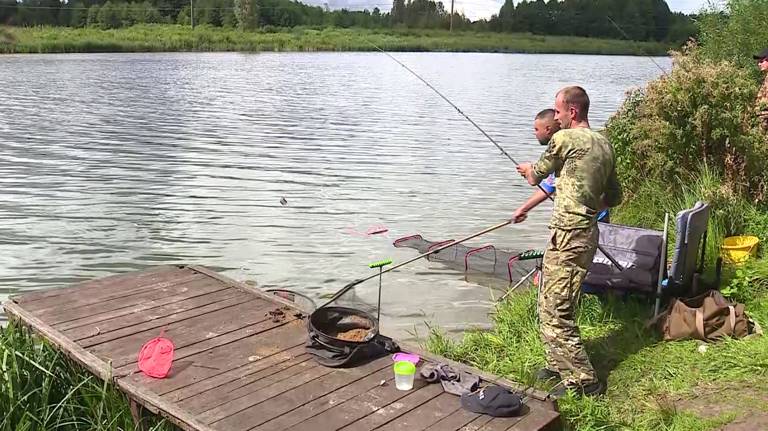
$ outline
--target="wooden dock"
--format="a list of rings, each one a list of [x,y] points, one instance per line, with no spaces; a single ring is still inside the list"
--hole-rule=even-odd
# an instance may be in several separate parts
[[[471,413],[461,408],[458,397],[444,393],[441,386],[417,379],[413,391],[397,391],[394,386],[391,357],[386,357],[352,369],[334,369],[320,366],[303,350],[307,335],[305,314],[291,303],[201,267],[189,266],[163,266],[140,272],[113,276],[64,288],[29,293],[13,297],[4,304],[9,316],[30,327],[100,378],[112,381],[135,405],[165,417],[184,430],[262,430],[455,430],[559,430],[559,413],[541,392],[527,391],[525,415],[513,418],[494,418]],[[143,344],[163,331],[176,347],[172,372],[166,379],[153,379],[137,371],[137,354]],[[464,367],[488,380],[514,388],[514,383]],[[451,362],[419,352],[430,361]],[[417,351],[401,344],[408,351]]]

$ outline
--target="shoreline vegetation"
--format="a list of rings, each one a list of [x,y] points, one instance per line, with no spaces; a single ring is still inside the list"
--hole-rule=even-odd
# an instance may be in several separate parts
[[[387,51],[521,53],[624,55],[642,55],[665,56],[672,45],[662,42],[647,42],[567,36],[536,35],[523,33],[474,32],[419,29],[379,29],[319,27],[267,28],[252,32],[223,27],[199,26],[193,29],[188,26],[168,24],[140,24],[135,26],[113,29],[58,27],[0,27],[0,54],[42,53],[166,52],[255,52],[376,51],[375,45]]]

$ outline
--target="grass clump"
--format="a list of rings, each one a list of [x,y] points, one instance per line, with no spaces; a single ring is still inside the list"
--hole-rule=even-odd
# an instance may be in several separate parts
[[[12,323],[4,328],[0,328],[0,413],[0,431],[94,430],[132,430],[137,429],[133,422],[127,399],[110,384],[102,381],[71,361],[45,342],[31,334],[28,330]],[[151,431],[172,430],[170,424],[158,419],[148,426]]]

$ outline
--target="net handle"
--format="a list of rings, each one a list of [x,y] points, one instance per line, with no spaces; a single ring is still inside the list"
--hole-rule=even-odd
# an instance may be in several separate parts
[[[388,272],[392,271],[415,261],[452,246],[469,240],[506,226],[512,223],[512,220],[508,220],[458,240],[449,242],[434,249],[426,252],[387,269],[364,278],[356,280],[345,286],[335,294],[324,304],[318,308],[322,308],[337,300],[340,297],[357,285]]]

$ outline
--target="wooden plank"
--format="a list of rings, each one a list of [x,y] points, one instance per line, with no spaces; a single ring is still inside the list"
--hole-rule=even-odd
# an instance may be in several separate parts
[[[198,278],[199,274],[189,269],[178,269],[158,273],[135,282],[127,279],[120,284],[106,284],[96,281],[94,285],[82,290],[74,290],[65,296],[54,296],[25,304],[25,308],[36,313],[41,313],[61,308],[65,304],[75,306],[91,304],[135,293],[151,290],[161,286],[176,284],[180,280],[188,280]]]
[[[363,418],[374,412],[383,412],[385,407],[410,396],[409,401],[424,402],[428,399],[427,395],[437,396],[442,390],[441,385],[428,385],[439,387],[439,391],[433,387],[426,394],[422,392],[427,383],[422,379],[416,379],[412,391],[401,391],[396,389],[393,379],[388,379],[386,386],[378,386],[360,395],[332,407],[325,411],[289,428],[294,431],[314,431],[322,429],[339,429]]]
[[[199,416],[202,421],[209,424],[214,424],[216,429],[229,431],[243,428],[241,423],[239,427],[225,426],[214,423],[245,410],[257,404],[291,389],[298,387],[332,372],[332,369],[320,366],[313,361],[308,361],[293,367],[297,370],[306,369],[296,374],[292,368],[238,389],[229,394],[217,392],[218,400],[214,397],[210,397],[210,404],[218,404],[215,408],[202,412]]]
[[[381,385],[381,381],[386,385],[394,385],[394,380],[392,371],[388,367],[371,375],[314,400],[302,406],[291,411],[290,414],[284,414],[260,425],[253,429],[253,431],[276,431],[285,429],[298,424],[349,400],[355,397],[363,394]]]
[[[150,268],[144,271],[123,273],[112,275],[94,280],[87,281],[63,287],[27,292],[11,297],[14,301],[30,311],[35,309],[34,302],[57,297],[67,296],[74,292],[82,293],[91,295],[98,294],[103,291],[105,287],[129,281],[137,286],[146,283],[146,279],[160,276],[164,276],[163,273],[182,270],[183,266],[181,267],[174,265],[166,265]]]
[[[536,409],[531,409],[530,413],[524,416],[523,419],[519,422],[506,429],[508,431],[553,431],[561,429],[560,414],[554,410]]]
[[[165,336],[172,341],[177,350],[185,347],[249,325],[253,325],[268,319],[264,314],[269,309],[269,305],[257,300],[252,300],[234,305],[230,307],[194,317],[180,322],[174,322],[165,327]],[[94,345],[90,343],[81,343],[95,354],[111,360],[114,368],[118,368],[130,364],[142,345],[159,334],[159,329],[149,329],[144,331],[134,333],[128,336],[108,341]]]
[[[251,336],[271,329],[271,328],[288,325],[295,322],[283,323],[276,323],[268,321],[237,330],[232,332],[191,345],[175,352],[176,359],[184,359],[196,354],[209,351],[218,347],[225,346]],[[136,372],[136,362],[134,361],[120,368],[115,369],[115,375],[125,376]]]
[[[131,398],[152,411],[164,417],[177,426],[186,431],[215,431],[207,425],[199,421],[199,419],[180,408],[176,405],[149,391],[142,387],[126,381],[122,379],[118,379],[116,383],[117,387]]]
[[[378,409],[371,409],[372,406],[366,406],[369,408],[367,416],[340,429],[348,431],[366,431],[375,429],[397,418],[443,394],[444,392],[442,386],[438,384],[430,384],[417,391],[409,393],[408,395],[397,401]]]
[[[486,415],[482,415],[477,418],[470,423],[460,428],[459,431],[479,431],[481,427],[489,422],[495,418]]]
[[[216,423],[216,425],[225,428],[238,428],[238,424],[246,424],[246,429],[250,429],[287,412],[293,414],[293,410],[324,396],[338,389],[343,388],[361,380],[365,380],[364,386],[371,388],[387,376],[392,375],[392,359],[388,356],[357,367],[348,369],[337,369],[331,373],[299,387],[285,392],[253,406],[248,409]]]
[[[400,431],[398,430],[420,431],[425,429],[450,415],[461,408],[458,396],[443,392],[437,397],[413,409],[383,426],[377,429],[384,431]]]
[[[80,324],[87,324],[101,320],[103,316],[108,316],[110,312],[128,310],[138,305],[144,305],[148,307],[163,305],[179,301],[204,294],[229,288],[220,284],[214,284],[202,277],[191,277],[174,280],[150,289],[106,300],[101,302],[70,306],[69,302],[65,307],[46,310],[40,310],[34,313],[41,316],[50,324],[56,327],[61,324],[76,321]]]
[[[199,401],[212,398],[205,393],[223,392],[227,388],[233,391],[250,384],[290,369],[292,371],[287,371],[288,375],[305,370],[314,364],[306,363],[313,358],[304,352],[291,357],[283,351],[267,359],[254,362],[254,367],[246,366],[220,374],[212,378],[199,381],[204,385],[190,385],[179,391],[164,395],[168,399],[182,403],[192,409],[208,410],[216,406],[208,401]],[[276,381],[286,376],[271,379]]]
[[[269,367],[247,375],[242,378],[228,382],[213,389],[188,398],[179,403],[187,409],[197,413],[201,413],[213,410],[231,401],[238,400],[273,384],[302,375],[324,375],[331,372],[331,370],[325,370],[312,360],[309,355],[300,355],[274,367]]]
[[[14,317],[30,327],[36,332],[40,333],[49,342],[58,348],[66,355],[82,365],[88,370],[103,380],[108,381],[112,381],[112,371],[109,365],[67,338],[62,334],[17,304],[12,300],[4,302],[3,306],[6,312],[9,316]]]
[[[202,266],[197,265],[193,265],[188,268],[202,274],[204,274],[212,278],[220,281],[232,287],[234,287],[253,294],[265,300],[278,303],[287,306],[296,311],[308,314],[313,310],[308,310],[301,307],[296,303],[264,291],[256,287],[235,280]]]
[[[461,407],[450,415],[438,421],[426,429],[430,431],[458,430],[469,424],[482,415],[475,413],[473,413]]]
[[[182,399],[191,396],[198,392],[203,392],[212,388],[260,370],[262,365],[268,364],[272,361],[288,360],[305,353],[303,334],[299,333],[294,325],[285,325],[269,331],[248,337],[231,344],[214,348],[202,353],[189,356],[183,360],[217,368],[218,370],[205,368],[197,371],[192,375],[181,373],[174,375],[172,379],[154,380],[147,383],[154,392],[165,395],[184,388],[184,394],[175,394]],[[215,381],[202,384],[210,378]],[[205,387],[216,382],[220,382],[209,387]]]
[[[502,418],[493,418],[484,425],[479,427],[479,430],[486,431],[504,431],[509,429],[513,427],[524,419],[527,418],[531,411],[529,410],[521,416],[514,417]],[[539,411],[538,409],[533,411]]]
[[[63,326],[56,327],[70,338],[83,344],[94,345],[142,331],[161,327],[168,324],[185,320],[244,302],[249,298],[245,293],[229,288],[229,289],[210,293],[169,304],[139,313],[141,306],[134,308],[131,313],[118,315],[98,322],[65,330]]]

